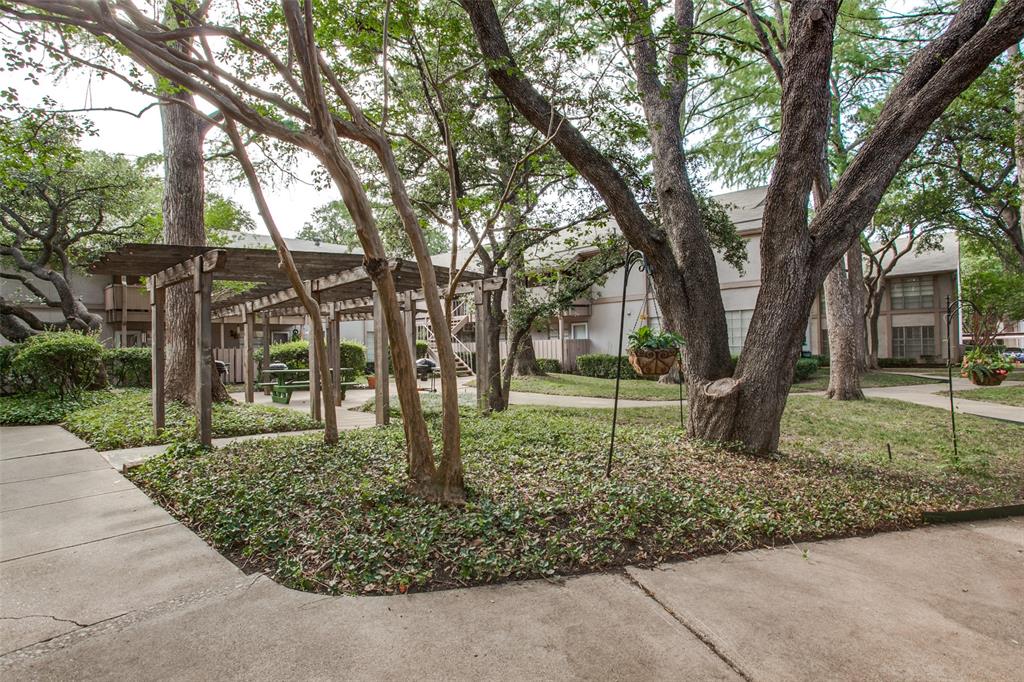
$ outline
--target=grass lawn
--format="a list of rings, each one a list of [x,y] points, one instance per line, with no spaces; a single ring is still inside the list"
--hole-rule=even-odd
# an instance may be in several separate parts
[[[512,390],[533,393],[610,398],[614,397],[615,380],[567,374],[552,374],[546,376],[530,377],[513,377]],[[678,385],[666,385],[647,380],[621,380],[620,398],[640,400],[679,400]],[[937,380],[884,372],[868,372],[862,378],[862,387],[867,388],[937,383]],[[822,368],[811,378],[793,385],[791,389],[793,393],[824,391],[828,384],[828,368]],[[686,386],[682,394],[686,397]]]
[[[614,397],[615,380],[568,374],[551,373],[545,376],[512,377],[512,391],[558,395],[610,398]],[[679,400],[679,385],[660,384],[653,380],[633,379],[623,379],[620,383],[620,398],[640,400]],[[684,385],[683,395],[685,399],[686,389]]]
[[[625,564],[636,564],[920,525],[922,512],[1020,500],[1024,486],[1024,465],[1019,448],[1024,428],[965,415],[960,421],[963,462],[949,462],[946,424],[942,411],[881,400],[839,404],[806,395],[789,399],[781,456],[758,459],[683,438],[673,407],[624,409],[612,480],[603,478],[611,411],[523,407],[485,417],[466,414],[462,423],[463,453],[469,496],[464,508],[427,504],[405,493],[401,426],[345,432],[338,447],[326,447],[317,437],[289,437],[245,442],[205,453],[169,452],[144,464],[129,475],[178,518],[247,570],[263,570],[290,587],[330,593],[388,593],[436,589],[601,570]],[[889,464],[884,443],[891,441],[895,460]],[[429,419],[436,439],[439,426],[436,414]]]
[[[919,373],[925,374],[943,379],[947,379],[947,370],[943,369],[929,368],[919,370]],[[1009,381],[1024,381],[1024,369],[1012,369],[1005,380]],[[899,369],[886,370],[894,373],[899,372],[911,372],[915,370]],[[954,367],[953,377],[956,378],[960,377],[958,368]]]
[[[166,429],[158,436],[153,433],[149,390],[120,389],[87,392],[78,398],[63,402],[39,396],[0,397],[0,425],[62,423],[66,428],[98,450],[108,450],[167,443],[192,437],[195,430],[195,418],[192,409],[181,403],[169,402],[166,406]],[[223,437],[320,428],[318,424],[303,412],[282,408],[236,403],[214,403],[212,419],[213,437]]]
[[[904,375],[882,371],[868,371],[861,378],[861,388],[873,388],[938,383],[938,379],[932,380],[920,377]],[[808,379],[793,385],[790,391],[795,393],[827,390],[829,379],[828,367],[817,370],[815,375]]]
[[[1024,387],[1015,387],[1001,386],[999,387],[983,387],[969,390],[955,391],[954,396],[958,398],[997,403],[1014,406],[1024,407]],[[948,395],[948,391],[942,393]]]

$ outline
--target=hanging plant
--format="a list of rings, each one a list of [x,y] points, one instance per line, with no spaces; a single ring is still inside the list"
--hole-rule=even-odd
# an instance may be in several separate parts
[[[631,366],[642,376],[660,376],[670,371],[677,364],[680,348],[686,343],[682,337],[672,332],[664,331],[655,331],[646,325],[637,329],[629,335],[628,358]]]
[[[1005,379],[1012,367],[1001,355],[989,348],[977,348],[965,353],[961,369],[961,376],[968,379],[977,386],[998,386]]]

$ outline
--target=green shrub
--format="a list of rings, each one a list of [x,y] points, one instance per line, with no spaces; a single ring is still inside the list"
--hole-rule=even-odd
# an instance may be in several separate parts
[[[577,357],[577,363],[578,373],[584,376],[600,378],[616,378],[616,356],[608,354],[587,354]],[[638,378],[636,373],[630,365],[625,357],[618,358],[621,368],[621,379],[634,379]]]
[[[542,372],[549,373],[561,373],[562,369],[560,363],[557,359],[537,358],[536,360],[538,367]]]
[[[362,344],[358,342],[350,340],[342,340],[340,344],[340,366],[351,368],[358,374],[364,371],[366,364],[366,347]]]
[[[810,378],[816,373],[819,368],[819,363],[817,358],[810,357],[808,358],[801,358],[797,360],[795,368],[794,382],[799,382]]]
[[[23,392],[27,390],[30,383],[27,379],[15,371],[13,363],[15,358],[21,347],[21,344],[12,344],[10,345],[0,346],[0,395],[9,395]]]
[[[884,368],[890,368],[913,367],[919,365],[913,358],[899,357],[895,357],[893,358],[878,358],[879,367]]]
[[[106,349],[103,353],[103,361],[108,382],[115,386],[122,387],[149,387],[151,382],[151,349],[147,347],[129,347],[127,348]]]
[[[298,340],[289,342],[269,345],[269,356],[270,362],[281,362],[286,364],[289,369],[301,369],[308,368],[309,341],[304,340]],[[256,348],[254,352],[254,356],[258,363],[262,360],[262,348]]]
[[[32,389],[38,392],[64,397],[72,393],[88,389],[103,383],[103,347],[94,336],[73,332],[45,332],[32,337],[23,344],[15,356],[12,365],[14,371],[30,380]]]
[[[416,355],[417,359],[423,358],[427,356],[429,348],[429,345],[427,341],[419,339],[417,339],[416,344]]]

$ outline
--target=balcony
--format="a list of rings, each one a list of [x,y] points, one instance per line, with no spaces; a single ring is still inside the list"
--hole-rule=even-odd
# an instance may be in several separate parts
[[[104,309],[106,314],[107,322],[111,323],[124,321],[129,322],[147,322],[149,318],[149,300],[148,291],[143,285],[133,285],[111,284],[104,288]]]

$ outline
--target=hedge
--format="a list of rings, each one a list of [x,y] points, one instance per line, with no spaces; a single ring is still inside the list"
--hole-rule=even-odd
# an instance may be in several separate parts
[[[286,364],[289,369],[308,369],[309,342],[305,340],[297,340],[284,343],[272,344],[269,348],[269,358],[271,363],[278,362]],[[257,362],[262,362],[262,348],[256,348],[253,353]]]
[[[557,359],[541,358],[537,358],[536,360],[539,370],[546,373],[561,373],[562,371],[561,365]]]
[[[346,367],[354,369],[358,373],[362,373],[366,365],[366,347],[362,344],[358,342],[350,340],[342,340],[340,344],[341,356],[340,362],[342,367]]]
[[[147,347],[128,347],[124,348],[105,349],[103,353],[103,360],[108,382],[115,386],[122,387],[139,387],[143,388],[151,386],[151,349]]]
[[[599,378],[616,378],[616,356],[608,354],[586,354],[577,357],[577,370],[580,375]],[[618,359],[621,366],[621,379],[634,379],[638,378],[636,373],[629,364],[627,358],[623,357]]]
[[[801,358],[797,360],[795,368],[794,382],[799,382],[810,378],[816,373],[820,366],[817,358],[811,357],[807,358]]]
[[[11,362],[11,370],[27,382],[27,389],[54,396],[64,397],[70,394],[102,385],[104,381],[104,371],[102,358],[104,349],[95,336],[69,331],[45,332],[31,337],[20,345]]]
[[[13,365],[14,359],[21,347],[21,344],[12,344],[10,345],[0,346],[0,394],[7,395],[25,392],[29,390],[30,386],[30,382],[16,371]]]

